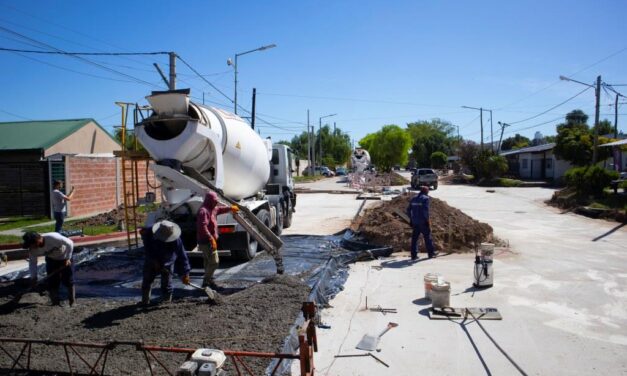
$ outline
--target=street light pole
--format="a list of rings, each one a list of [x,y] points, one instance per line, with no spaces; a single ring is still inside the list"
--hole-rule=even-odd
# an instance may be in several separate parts
[[[338,115],[335,113],[333,114],[331,114],[319,117],[319,138],[318,136],[319,142],[319,163],[322,163],[322,157],[323,159],[322,150],[322,141],[321,124],[321,120],[324,118],[332,117]]]
[[[276,44],[272,44],[264,46],[258,48],[240,53],[234,54],[234,60],[227,59],[227,65],[233,65],[234,69],[234,113],[237,114],[237,98],[238,76],[238,70],[237,66],[238,62],[238,57],[247,54],[258,51],[261,51],[276,47]]]
[[[596,165],[598,157],[598,136],[600,108],[600,98],[601,76],[597,76],[596,85],[592,85],[582,82],[561,75],[558,77],[562,80],[574,82],[595,89],[595,118],[594,131],[593,154],[593,165]]]

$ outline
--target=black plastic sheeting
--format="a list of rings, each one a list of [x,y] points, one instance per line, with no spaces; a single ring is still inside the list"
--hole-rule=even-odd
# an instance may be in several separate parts
[[[311,289],[308,300],[316,303],[318,307],[323,307],[342,289],[348,275],[347,265],[356,261],[389,256],[393,250],[389,247],[379,247],[357,241],[351,232],[347,232],[342,236],[310,236],[298,235],[281,237],[284,243],[282,250],[285,273],[303,278]],[[73,262],[75,266],[75,284],[78,298],[94,297],[116,299],[139,299],[141,292],[142,269],[144,257],[142,248],[132,251],[111,247],[95,249],[85,248],[73,255]],[[276,274],[276,264],[269,255],[261,254],[252,261],[245,263],[239,263],[225,258],[221,260],[220,267],[216,273],[217,282],[226,287],[244,288],[259,282]],[[298,353],[298,336],[297,331],[304,321],[302,313],[296,320],[284,342],[282,353]],[[174,279],[175,296],[199,296],[203,293],[182,284],[178,279]],[[0,283],[28,277],[29,273],[28,268],[0,276]],[[202,283],[203,269],[192,269],[191,280],[197,284]],[[278,371],[279,374],[289,373],[291,362],[283,361]],[[42,279],[45,275],[45,264],[38,267],[38,274]],[[273,360],[266,373],[270,373],[276,364]],[[159,289],[155,288],[153,292],[159,294]],[[153,286],[159,284],[159,277]]]
[[[376,259],[380,257],[388,257],[392,252],[392,247],[380,247],[358,241],[352,232],[347,231],[341,239],[334,238],[330,245],[336,247],[336,251],[328,256],[325,262],[314,271],[309,279],[309,283],[314,282],[308,300],[314,302],[319,308],[326,306],[333,297],[342,290],[348,275],[347,265],[356,261]],[[299,349],[298,330],[304,323],[304,318],[301,313],[291,328],[289,334],[284,341],[282,353],[297,354]],[[280,365],[276,374],[283,375],[291,373],[291,361],[283,360]],[[276,366],[278,360],[274,358],[266,370],[266,374],[270,374]]]

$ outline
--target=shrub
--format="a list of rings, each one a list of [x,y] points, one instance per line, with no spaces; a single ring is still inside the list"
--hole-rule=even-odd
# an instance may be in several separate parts
[[[578,194],[585,195],[592,195],[596,197],[602,196],[604,188],[610,185],[611,181],[618,178],[618,173],[615,171],[611,171],[598,166],[587,166],[583,167],[577,167],[569,169],[565,174],[565,178],[567,186],[572,187]]]
[[[431,161],[431,167],[437,169],[441,169],[445,167],[447,162],[448,157],[445,153],[440,151],[435,151],[437,152],[432,153],[430,157]]]

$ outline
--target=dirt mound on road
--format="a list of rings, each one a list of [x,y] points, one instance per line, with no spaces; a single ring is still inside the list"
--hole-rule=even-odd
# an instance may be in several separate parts
[[[34,338],[80,342],[136,341],[143,340],[147,345],[170,346],[192,348],[208,348],[270,352],[280,351],[283,340],[286,336],[310,290],[301,280],[290,276],[277,276],[235,294],[224,296],[223,303],[219,305],[207,304],[207,297],[176,299],[176,290],[174,303],[141,307],[135,303],[140,299],[128,300],[83,299],[79,295],[76,307],[55,307],[40,302],[44,297],[20,300],[20,306],[10,314],[0,315],[0,331],[4,337],[23,338]],[[106,374],[117,375],[130,375],[149,374],[143,353],[128,346],[120,346],[112,351],[107,360]],[[31,367],[53,371],[68,371],[62,347],[33,345]],[[183,354],[156,353],[159,359],[173,371],[185,360]],[[254,374],[262,374],[270,360],[258,358],[244,358]],[[74,371],[85,375],[90,371],[72,354]],[[78,351],[85,357],[94,360],[97,356],[97,350],[82,349]],[[12,363],[9,357],[0,355],[0,368],[9,369]],[[19,353],[19,346],[10,344],[5,346],[15,354]],[[228,359],[226,367],[230,375],[235,373],[232,362]],[[156,374],[164,374],[157,364],[152,361]],[[5,293],[12,286],[0,286]],[[0,298],[0,303],[9,299]]]
[[[450,206],[446,202],[432,197],[430,201],[430,216],[433,240],[437,251],[446,252],[449,248],[448,236],[450,225],[451,243],[450,248],[452,252],[466,252],[473,251],[475,242],[493,241],[493,230],[491,226],[473,219],[459,210]],[[405,213],[412,195],[406,194],[397,197],[390,201],[382,202],[379,206],[366,210],[364,214],[354,222],[351,228],[365,237],[370,243],[391,246],[396,251],[410,251],[412,228],[397,212]],[[420,251],[425,253],[425,249],[421,239]]]

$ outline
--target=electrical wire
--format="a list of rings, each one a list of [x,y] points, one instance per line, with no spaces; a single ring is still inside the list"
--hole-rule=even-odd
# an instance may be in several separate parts
[[[1,51],[5,51],[26,53],[45,54],[61,55],[80,56],[78,55],[87,56],[128,56],[151,55],[168,55],[170,52],[68,52],[59,50],[59,51],[30,50],[16,49],[1,47],[0,48]],[[5,29],[1,25],[0,28]]]
[[[11,116],[12,116],[25,120],[32,120],[32,119],[27,118],[17,114],[4,110],[0,109],[0,112],[7,114]]]
[[[590,89],[590,87],[586,87],[585,89],[579,92],[573,96],[562,102],[552,107],[547,110],[540,113],[531,117],[520,120],[513,122],[509,122],[510,125],[516,124],[524,122],[531,120],[548,113],[549,112],[558,107],[559,107],[573,99]]]
[[[200,78],[213,88],[215,90],[231,102],[234,103],[234,100],[224,93],[219,89],[212,83],[209,81],[203,76],[195,69],[189,64],[179,55],[177,53],[176,58],[179,60],[185,65]]]

